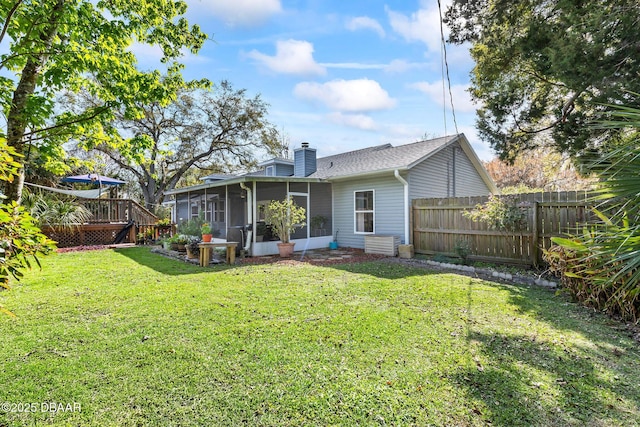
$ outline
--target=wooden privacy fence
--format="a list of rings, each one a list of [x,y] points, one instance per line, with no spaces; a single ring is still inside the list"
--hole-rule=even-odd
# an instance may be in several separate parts
[[[542,264],[542,250],[552,247],[551,238],[576,233],[581,226],[596,219],[591,209],[590,196],[585,192],[547,192],[494,197],[509,197],[509,203],[518,206],[524,213],[523,225],[516,231],[493,230],[486,222],[476,222],[464,216],[463,212],[474,209],[478,204],[484,204],[489,200],[489,196],[428,199],[415,199],[412,203],[413,244],[416,253],[456,255],[456,247],[466,247],[470,250],[469,257],[476,260],[492,262],[521,264],[536,266]]]

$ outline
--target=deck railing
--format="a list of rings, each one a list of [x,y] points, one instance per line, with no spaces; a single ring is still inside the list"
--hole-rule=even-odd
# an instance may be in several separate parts
[[[158,217],[135,201],[130,199],[118,199],[109,198],[105,199],[83,199],[79,202],[91,212],[92,216],[88,222],[92,224],[103,223],[127,223],[131,220],[139,226],[148,225],[154,225],[158,222]]]

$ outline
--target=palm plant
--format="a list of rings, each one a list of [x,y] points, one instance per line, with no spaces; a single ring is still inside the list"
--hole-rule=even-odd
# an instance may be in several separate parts
[[[25,192],[24,204],[29,210],[31,214],[38,222],[39,226],[47,226],[65,229],[71,228],[88,221],[92,215],[90,211],[83,206],[70,199],[60,198],[39,193]]]
[[[640,316],[640,109],[628,107],[616,107],[612,115],[613,119],[599,124],[600,126],[613,127],[625,130],[622,139],[589,165],[591,169],[599,175],[600,179],[595,199],[600,203],[595,211],[601,222],[584,230],[582,235],[569,239],[556,238],[552,240],[563,248],[556,252],[555,261],[559,261],[564,271],[565,281],[577,297],[599,308],[636,322]],[[551,259],[553,267],[554,256],[552,252]]]

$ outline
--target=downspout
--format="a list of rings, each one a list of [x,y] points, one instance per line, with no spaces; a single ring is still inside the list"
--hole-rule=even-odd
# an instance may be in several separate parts
[[[453,147],[452,158],[452,195],[453,197],[457,197],[456,184],[456,159],[457,147]]]
[[[409,224],[409,195],[408,182],[402,177],[397,169],[394,171],[394,175],[398,181],[402,183],[404,191],[404,243],[406,245],[410,244],[409,235],[410,235]]]
[[[253,218],[253,191],[242,182],[241,181],[240,187],[248,193],[246,198],[247,202],[247,221],[251,226],[251,230],[247,231],[245,247],[243,249],[248,252],[252,242]]]

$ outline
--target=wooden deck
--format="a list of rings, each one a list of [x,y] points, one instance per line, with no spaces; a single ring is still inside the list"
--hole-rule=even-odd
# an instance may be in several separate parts
[[[144,241],[157,240],[164,234],[175,234],[175,226],[158,226],[158,217],[135,201],[130,199],[79,199],[79,203],[86,207],[92,214],[90,220],[86,223],[67,228],[53,227],[42,227],[42,232],[58,243],[58,247],[65,247],[95,245],[105,245],[119,243],[139,243],[138,235],[144,235]],[[116,243],[118,237],[123,238]]]

